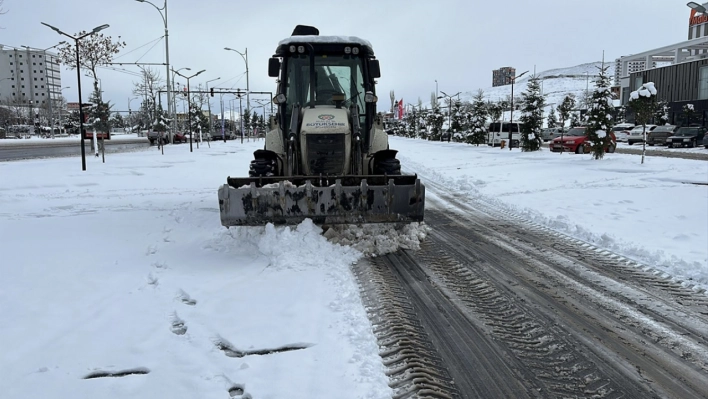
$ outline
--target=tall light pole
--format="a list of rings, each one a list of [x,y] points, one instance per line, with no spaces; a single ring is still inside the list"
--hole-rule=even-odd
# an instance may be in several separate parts
[[[249,78],[248,59],[247,48],[245,49],[245,53],[242,53],[237,50],[228,47],[224,47],[225,50],[237,52],[240,56],[241,55],[245,62],[246,67],[247,91],[247,108],[250,112],[251,107],[250,106],[250,91]]]
[[[193,137],[192,139],[193,133],[191,127],[191,114],[190,85],[190,79],[206,71],[202,70],[190,76],[185,76],[176,71],[174,72],[178,75],[186,79],[187,81],[187,93],[188,123],[190,135],[190,152],[193,152]]]
[[[449,133],[448,140],[449,142],[450,140],[452,134],[453,133],[449,131],[452,129],[451,122],[451,113],[452,101],[452,97],[458,96],[461,92],[452,95],[448,95],[443,91],[439,91],[444,95],[442,96],[437,97],[437,99],[447,98],[449,102],[448,123],[448,129]],[[441,142],[442,140],[442,135],[441,137]],[[458,98],[459,101],[459,96]]]
[[[170,78],[169,45],[169,41],[167,13],[167,0],[164,0],[163,8],[158,8],[156,5],[149,1],[145,0],[135,0],[138,2],[147,3],[153,6],[160,14],[162,18],[164,23],[165,35],[165,53],[166,75],[166,85],[168,89],[167,102],[168,109],[172,109],[172,100],[170,96],[169,89],[171,86]],[[167,132],[170,138],[170,142],[173,143],[174,134]],[[173,114],[172,123],[173,132],[175,127],[174,123],[174,116]]]
[[[511,78],[511,110],[509,130],[509,149],[511,152],[512,148],[512,136],[513,124],[514,102],[514,84],[516,79],[520,77],[529,72],[528,70],[519,75]]]
[[[191,68],[185,67],[184,68],[180,68],[175,71],[174,69],[171,69],[172,73],[172,88],[171,86],[172,93],[171,93],[173,97],[172,98],[173,102],[172,105],[173,109],[170,112],[172,113],[173,123],[176,130],[178,128],[176,119],[177,111],[177,95],[174,89],[175,80],[174,77],[175,73],[180,71],[182,70],[186,70],[191,71]],[[170,88],[168,88],[169,92]]]
[[[82,170],[86,171],[86,161],[84,144],[85,136],[83,125],[84,119],[82,101],[80,72],[81,68],[79,54],[79,41],[83,38],[96,33],[109,27],[110,25],[106,24],[96,27],[90,32],[78,37],[72,36],[51,25],[42,22],[40,23],[50,28],[60,34],[69,37],[75,41],[76,64],[78,91],[79,112],[80,126],[80,137],[82,161]]]
[[[209,122],[209,133],[211,133],[212,129],[212,116],[210,102],[210,98],[208,98],[208,102]],[[206,91],[209,92],[209,88],[208,83],[214,81],[221,79],[218,76],[217,78],[210,80],[209,79],[206,83]],[[224,136],[224,140],[225,142],[225,138]],[[207,95],[210,96],[210,94]]]

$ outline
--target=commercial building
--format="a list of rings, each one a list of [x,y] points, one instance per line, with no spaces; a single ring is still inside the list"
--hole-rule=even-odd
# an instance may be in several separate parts
[[[56,54],[49,51],[24,47],[20,48],[11,47],[0,44],[0,103],[10,105],[37,108],[44,108],[52,99],[52,106],[60,105],[61,89],[60,61]]]
[[[493,79],[492,86],[494,87],[506,85],[511,84],[513,79],[515,78],[516,70],[512,67],[502,67],[496,70],[493,70]]]
[[[695,113],[691,122],[706,125],[708,113],[708,15],[691,10],[688,22],[688,40],[674,44],[620,58],[617,68],[620,73],[615,75],[619,80],[621,104],[627,105],[630,93],[646,82],[653,82],[657,90],[657,99],[669,102],[669,113],[670,123],[684,124],[682,107],[689,103],[694,105]],[[653,67],[648,69],[634,70],[629,66],[637,66],[642,62]]]

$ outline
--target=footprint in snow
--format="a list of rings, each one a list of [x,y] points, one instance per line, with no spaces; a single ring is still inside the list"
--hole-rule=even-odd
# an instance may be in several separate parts
[[[176,312],[174,312],[171,317],[171,326],[170,328],[171,332],[177,335],[184,335],[187,331],[188,328],[185,322],[180,318],[179,317]]]
[[[181,301],[187,305],[194,306],[197,304],[197,300],[191,298],[189,294],[188,294],[184,291],[180,289],[177,294],[177,296]]]

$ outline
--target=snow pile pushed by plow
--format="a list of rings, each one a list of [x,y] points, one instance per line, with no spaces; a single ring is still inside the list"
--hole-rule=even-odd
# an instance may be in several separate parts
[[[373,257],[383,255],[394,252],[400,249],[409,249],[414,250],[419,249],[421,241],[425,239],[430,229],[425,223],[417,223],[403,224],[365,224],[360,226],[354,225],[338,225],[329,228],[324,234],[330,242],[346,246],[350,246],[360,251],[363,255]]]

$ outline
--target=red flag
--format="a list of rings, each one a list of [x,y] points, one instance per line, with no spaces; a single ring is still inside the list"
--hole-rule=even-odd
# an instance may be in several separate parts
[[[402,98],[398,104],[398,119],[401,120],[403,116],[403,100]]]

